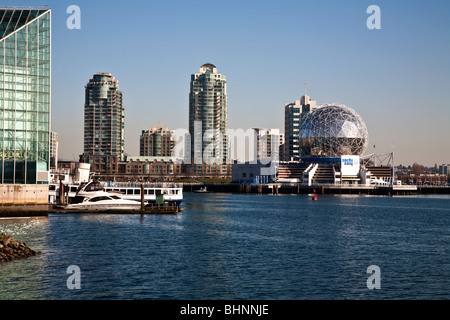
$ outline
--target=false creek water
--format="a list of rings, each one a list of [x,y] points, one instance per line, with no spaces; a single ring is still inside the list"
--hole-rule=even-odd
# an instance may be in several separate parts
[[[450,196],[369,197],[365,196],[319,196],[318,202],[305,195],[283,195],[199,194],[185,193],[184,212],[177,215],[131,215],[51,214],[47,217],[23,219],[0,219],[0,231],[10,235],[42,253],[30,258],[0,264],[0,299],[281,299],[450,299]],[[366,282],[369,276],[367,269],[371,264],[380,267],[380,289],[368,289]],[[80,268],[80,289],[67,289],[67,279],[72,275],[66,272],[68,267],[74,265]]]

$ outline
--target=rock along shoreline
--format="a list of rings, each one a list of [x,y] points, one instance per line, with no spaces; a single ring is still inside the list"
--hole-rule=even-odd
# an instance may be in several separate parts
[[[24,258],[40,254],[40,252],[34,250],[29,247],[24,243],[14,240],[12,236],[9,236],[3,233],[0,236],[0,263],[5,262],[12,261],[17,259]]]

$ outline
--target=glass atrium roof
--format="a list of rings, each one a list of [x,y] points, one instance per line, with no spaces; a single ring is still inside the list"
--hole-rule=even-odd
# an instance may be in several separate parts
[[[29,22],[42,14],[48,11],[48,9],[36,9],[30,8],[26,9],[22,8],[10,7],[12,8],[4,9],[5,8],[0,9],[0,40],[4,38],[28,23]]]

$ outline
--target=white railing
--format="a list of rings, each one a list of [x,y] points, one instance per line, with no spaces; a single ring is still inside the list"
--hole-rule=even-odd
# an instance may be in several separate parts
[[[385,177],[387,178],[380,177],[382,178],[371,178],[371,184],[373,185],[377,185],[388,186],[392,185],[392,178],[390,177]]]
[[[315,164],[308,173],[308,185],[311,186],[312,184],[312,180],[316,170],[317,170],[317,169],[319,165],[317,164]]]
[[[137,182],[100,182],[100,184],[104,187],[125,188],[140,188],[142,184],[143,186],[144,184],[144,188],[182,188],[183,184],[182,183],[162,182],[145,182],[141,183]]]
[[[308,174],[311,169],[313,165],[312,163],[303,171],[302,176],[302,180],[305,181],[307,180],[309,175]]]

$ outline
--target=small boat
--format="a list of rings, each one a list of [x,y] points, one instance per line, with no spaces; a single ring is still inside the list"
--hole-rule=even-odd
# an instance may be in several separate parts
[[[206,187],[202,187],[202,188],[195,190],[192,192],[201,193],[209,193],[209,192]]]
[[[124,210],[137,210],[141,209],[141,204],[139,201],[123,199],[120,193],[106,192],[100,183],[91,181],[80,185],[75,196],[70,204],[64,207],[67,210],[87,210],[91,211],[93,210],[97,211]]]

